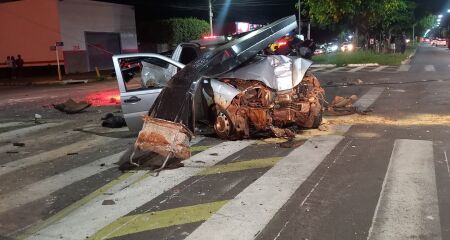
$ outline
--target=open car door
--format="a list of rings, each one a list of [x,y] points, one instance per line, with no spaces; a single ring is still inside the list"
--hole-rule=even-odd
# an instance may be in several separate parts
[[[148,115],[148,110],[153,104],[155,100],[167,83],[178,70],[184,68],[185,65],[164,56],[157,54],[126,54],[113,56],[113,61],[121,97],[121,104],[124,117],[128,127],[132,131],[136,132],[141,130],[144,116]]]

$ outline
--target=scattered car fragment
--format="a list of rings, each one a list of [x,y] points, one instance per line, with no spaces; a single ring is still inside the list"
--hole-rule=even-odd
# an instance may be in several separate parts
[[[101,118],[102,122],[102,127],[115,128],[120,128],[126,126],[126,124],[125,119],[121,116],[115,116],[114,114],[110,113],[109,113],[105,115],[105,116]]]
[[[66,102],[58,104],[52,104],[54,108],[62,112],[69,114],[79,113],[80,112],[91,106],[91,104],[83,101],[79,102],[74,101],[73,99],[69,98]]]
[[[345,107],[351,107],[352,105],[358,98],[356,95],[353,95],[349,97],[335,96],[335,97],[332,102],[330,107],[334,108]]]
[[[348,115],[353,114],[358,112],[358,109],[352,105],[359,99],[356,95],[352,95],[349,97],[335,96],[332,102],[327,107],[328,114],[340,116],[343,115]]]

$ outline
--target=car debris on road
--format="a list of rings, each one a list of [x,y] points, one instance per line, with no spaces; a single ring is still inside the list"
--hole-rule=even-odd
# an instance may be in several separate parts
[[[369,109],[362,111],[353,105],[358,99],[359,98],[355,95],[348,96],[350,97],[335,96],[332,102],[326,106],[326,114],[328,115],[337,116],[341,116],[355,114],[366,115],[373,110]]]
[[[101,118],[102,122],[102,127],[113,128],[121,128],[125,126],[126,126],[126,124],[125,119],[121,116],[116,116],[112,113],[108,113],[103,117]]]
[[[78,113],[90,107],[91,105],[92,104],[83,101],[77,102],[70,98],[68,100],[63,103],[56,104],[52,104],[54,108],[62,112],[64,112],[68,114],[73,114]]]

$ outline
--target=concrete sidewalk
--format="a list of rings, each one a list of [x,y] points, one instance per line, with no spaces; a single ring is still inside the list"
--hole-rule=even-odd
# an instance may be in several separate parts
[[[115,78],[111,76],[111,71],[100,71],[101,77],[97,77],[96,72],[89,72],[85,73],[71,74],[63,75],[62,81],[58,80],[58,76],[47,76],[27,77],[12,79],[0,79],[0,86],[17,86],[40,85],[60,85],[76,83],[85,83],[98,81],[105,80],[110,80]]]

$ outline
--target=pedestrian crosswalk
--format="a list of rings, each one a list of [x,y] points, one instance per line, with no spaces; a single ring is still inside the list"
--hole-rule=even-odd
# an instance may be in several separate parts
[[[215,239],[254,239],[263,229],[281,207],[287,202],[290,197],[343,138],[342,136],[329,136],[316,138],[309,140],[300,147],[296,148],[276,165],[225,205],[186,238],[188,240],[210,240],[212,235]],[[298,159],[301,155],[302,159]]]
[[[402,73],[411,71],[411,65],[407,64],[397,66],[379,65],[381,66],[375,65],[369,65],[335,66],[324,66],[320,65],[314,66],[309,70],[316,73],[321,73],[325,74],[332,73],[361,73],[359,72],[367,73]],[[436,66],[432,65],[426,65],[421,68],[419,67],[415,70],[422,72],[436,72]]]
[[[34,125],[3,122],[0,126],[5,126],[0,143],[0,157],[9,156],[9,161],[0,162],[0,181],[15,178],[21,179],[29,176],[40,179],[20,185],[17,189],[0,190],[0,238],[37,239],[165,239],[164,234],[171,234],[172,239],[256,239],[267,227],[274,217],[291,198],[330,157],[341,148],[351,126],[340,126],[342,131],[313,136],[293,148],[280,148],[274,143],[262,144],[255,140],[227,141],[199,136],[190,143],[195,155],[183,162],[185,167],[163,171],[156,177],[147,169],[119,172],[114,163],[120,160],[133,142],[133,138],[122,139],[92,134],[96,129],[90,125],[89,132],[77,131],[66,133],[67,138],[78,139],[62,146],[51,143],[64,141],[64,137],[56,137],[60,132],[51,130],[71,123],[55,121],[55,124],[35,129]],[[376,206],[367,227],[367,239],[402,239],[411,236],[423,236],[427,239],[442,239],[441,233],[434,160],[433,142],[428,140],[396,139],[393,147],[385,146],[392,153]],[[369,108],[385,91],[381,86],[369,89],[354,105],[362,110]],[[5,152],[12,149],[11,140],[24,142],[37,152],[15,156]],[[35,206],[39,211],[26,216],[14,216],[23,207],[29,207],[45,199],[46,206]],[[72,186],[88,187],[96,176],[105,176],[101,183],[95,183],[98,187],[87,192],[79,191]],[[96,152],[97,146],[111,145],[106,152]],[[73,200],[55,205],[58,199],[67,199],[67,194]],[[34,138],[44,140],[50,143],[29,141]],[[165,229],[173,229],[168,232],[160,232]],[[48,169],[61,169],[54,172]]]
[[[439,212],[434,161],[433,146],[432,141],[401,139],[395,141],[392,154],[382,188],[380,196],[368,237],[369,240],[386,239],[407,239],[413,236],[419,236],[423,239],[442,239],[439,218]]]

